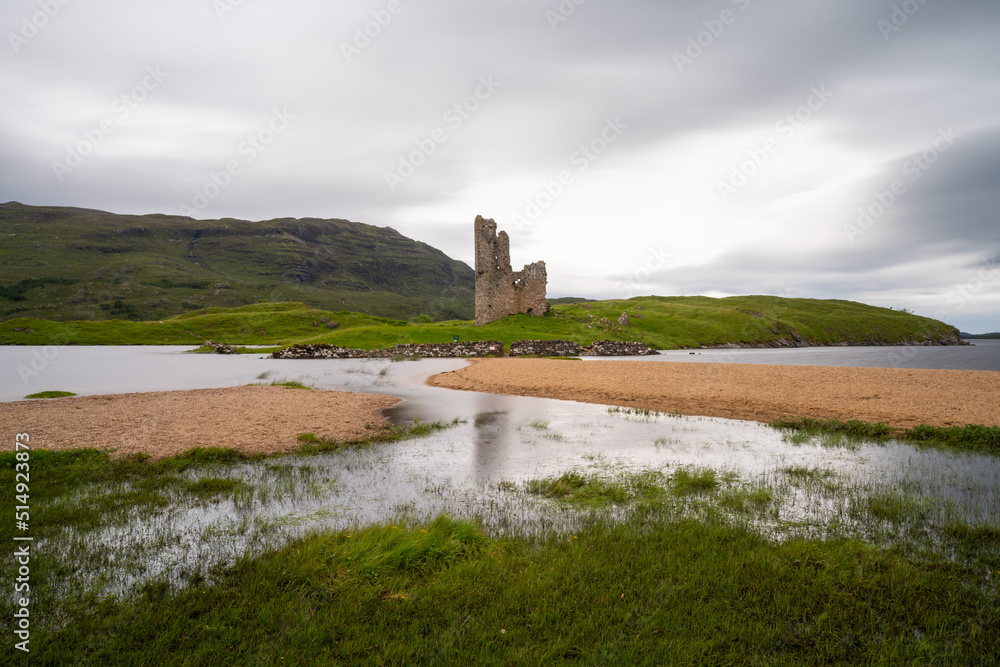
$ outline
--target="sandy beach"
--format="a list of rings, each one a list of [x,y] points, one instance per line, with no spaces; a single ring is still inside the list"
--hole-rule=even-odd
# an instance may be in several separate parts
[[[267,454],[296,451],[299,446],[297,435],[307,432],[340,441],[362,439],[376,432],[386,421],[380,413],[400,400],[390,396],[304,389],[278,386],[244,386],[230,388],[122,394],[0,403],[0,415],[6,428],[30,434],[32,447],[36,449],[65,450],[89,447],[112,450],[117,458],[141,452],[158,459],[178,454],[195,447],[223,447],[237,449],[248,454]]]
[[[897,428],[908,428],[921,424],[944,426],[974,424],[1000,426],[1000,373],[984,371],[899,369],[876,368],[686,363],[638,361],[584,361],[504,358],[476,360],[468,367],[429,378],[432,386],[476,391],[555,398],[593,403],[651,409],[663,412],[769,422],[781,416],[883,422]]]

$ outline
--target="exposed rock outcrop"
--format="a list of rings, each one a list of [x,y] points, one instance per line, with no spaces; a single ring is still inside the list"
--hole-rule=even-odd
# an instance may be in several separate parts
[[[234,354],[236,353],[232,346],[219,342],[210,340],[206,340],[204,344],[213,348],[215,353],[220,354]]]

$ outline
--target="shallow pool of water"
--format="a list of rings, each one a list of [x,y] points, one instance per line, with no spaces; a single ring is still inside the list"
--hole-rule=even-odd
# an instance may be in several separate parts
[[[162,575],[179,582],[244,555],[275,547],[311,530],[347,528],[404,517],[422,519],[441,513],[478,519],[491,533],[530,532],[573,528],[574,515],[524,492],[524,482],[576,470],[606,476],[655,468],[669,475],[681,468],[711,469],[727,474],[732,489],[764,484],[782,492],[759,522],[765,532],[791,528],[807,535],[822,534],[833,521],[844,531],[873,537],[871,520],[856,517],[858,498],[896,493],[918,500],[938,525],[957,520],[1000,528],[1000,458],[916,448],[904,444],[838,443],[818,439],[794,444],[774,429],[754,422],[642,413],[568,401],[456,391],[426,386],[427,376],[463,367],[461,359],[390,362],[386,360],[271,360],[255,356],[187,355],[174,348],[61,348],[28,387],[4,385],[5,401],[48,388],[85,394],[227,386],[290,378],[321,388],[392,394],[404,400],[389,415],[397,423],[444,421],[452,426],[419,439],[304,457],[285,457],[194,474],[239,478],[248,491],[218,502],[180,504],[154,516],[139,517],[88,535],[66,537],[78,559],[110,558],[106,545],[115,545],[112,581],[105,581],[106,590],[125,590],[134,582]],[[33,356],[30,348],[5,348],[2,357],[8,374]],[[80,567],[80,580],[65,585],[88,586],[109,573]],[[822,483],[799,484],[793,474],[823,470]]]

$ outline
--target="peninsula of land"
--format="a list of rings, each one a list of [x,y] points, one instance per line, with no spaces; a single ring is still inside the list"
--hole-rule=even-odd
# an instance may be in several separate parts
[[[85,396],[38,401],[22,401],[3,404],[4,420],[31,434],[32,448],[60,451],[85,448],[107,450],[116,458],[142,453],[155,460],[177,455],[196,447],[218,447],[238,450],[247,455],[289,453],[299,450],[298,434],[309,433],[332,441],[345,442],[373,438],[387,425],[382,411],[398,403],[400,399],[384,395],[315,390],[281,386],[244,386],[227,388]]]
[[[552,398],[652,410],[661,412],[770,422],[781,417],[850,420],[885,423],[894,428],[905,429],[922,424],[945,427],[972,424],[1000,427],[1000,372],[982,371],[690,363],[627,361],[582,361],[511,358],[473,360],[468,367],[431,377],[427,384],[444,388]]]

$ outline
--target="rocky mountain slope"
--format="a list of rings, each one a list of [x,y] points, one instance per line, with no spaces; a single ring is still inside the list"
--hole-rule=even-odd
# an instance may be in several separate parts
[[[118,215],[101,211],[75,208],[28,206],[13,202],[0,205],[0,320],[23,317],[63,320],[123,319],[150,320],[204,307],[231,307],[262,301],[296,301],[333,311],[348,310],[395,318],[468,319],[473,316],[474,272],[467,265],[426,244],[407,238],[392,229],[337,219],[279,219],[259,222],[231,219],[198,221],[188,217],[161,215]]]

